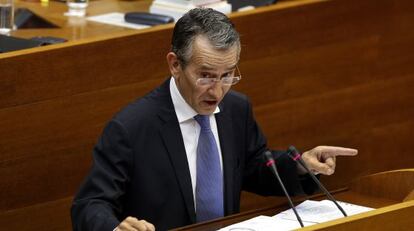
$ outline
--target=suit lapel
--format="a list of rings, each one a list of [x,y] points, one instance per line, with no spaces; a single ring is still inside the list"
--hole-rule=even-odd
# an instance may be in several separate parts
[[[233,212],[233,191],[234,185],[233,181],[235,164],[236,160],[235,161],[234,146],[234,137],[231,118],[229,114],[221,108],[221,113],[216,114],[216,118],[218,131],[220,142],[221,149],[223,162],[224,186],[225,215],[232,214]]]
[[[164,84],[161,88],[161,95],[165,97],[159,97],[164,99],[161,106],[162,107],[158,116],[165,122],[161,128],[160,133],[167,150],[170,160],[173,166],[176,177],[181,190],[190,219],[192,223],[196,222],[195,208],[194,204],[193,195],[190,172],[183,140],[181,132],[177,118],[174,110],[169,91],[169,84]]]
[[[181,133],[178,122],[171,120],[164,125],[161,133],[170,158],[172,164],[174,168],[176,177],[181,189],[187,209],[191,219],[192,223],[195,223],[195,213],[191,180],[188,164],[187,158]]]

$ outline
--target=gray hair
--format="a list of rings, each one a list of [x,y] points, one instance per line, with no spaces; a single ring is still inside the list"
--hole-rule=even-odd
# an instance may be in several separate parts
[[[237,45],[238,53],[240,53],[240,37],[233,24],[228,18],[227,16],[222,13],[209,8],[196,8],[189,11],[178,20],[174,28],[172,40],[172,50],[177,56],[184,68],[191,58],[192,52],[192,45],[197,35],[205,36],[210,42],[212,46],[219,50],[225,50]]]

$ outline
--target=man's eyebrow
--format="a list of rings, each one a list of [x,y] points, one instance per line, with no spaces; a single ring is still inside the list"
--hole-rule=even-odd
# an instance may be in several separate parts
[[[205,70],[209,71],[214,70],[214,68],[210,66],[204,65],[203,64],[200,68],[200,70]]]
[[[202,65],[200,68],[200,70],[205,70],[207,71],[216,70],[216,69],[210,66],[206,65]],[[232,70],[236,69],[237,64],[234,65],[226,69],[228,71],[232,71]]]

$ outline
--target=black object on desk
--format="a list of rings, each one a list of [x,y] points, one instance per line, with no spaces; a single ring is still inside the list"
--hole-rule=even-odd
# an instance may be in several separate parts
[[[130,12],[125,14],[124,18],[126,22],[140,24],[153,26],[156,25],[165,24],[174,22],[174,18],[169,16],[157,14],[153,14],[145,12]]]
[[[240,8],[242,8],[248,6],[258,7],[263,6],[269,5],[273,4],[277,2],[277,0],[228,0],[228,1],[232,6],[232,11],[236,11]]]
[[[0,53],[24,49],[41,46],[42,44],[41,42],[28,39],[19,38],[10,36],[2,35],[0,35]]]
[[[58,28],[58,26],[37,15],[33,12],[26,8],[19,8],[17,9],[16,9],[14,18],[15,24],[18,29],[29,28]]]
[[[31,38],[31,40],[40,42],[41,44],[41,46],[55,44],[62,43],[68,41],[65,39],[56,37],[48,36],[38,36]]]
[[[30,48],[60,43],[68,41],[66,39],[48,36],[39,36],[28,39],[14,37],[12,36],[0,35],[0,53],[3,53],[13,51]]]

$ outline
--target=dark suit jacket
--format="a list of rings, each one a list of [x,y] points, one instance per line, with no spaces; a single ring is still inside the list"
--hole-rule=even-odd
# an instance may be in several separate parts
[[[73,230],[113,230],[126,216],[132,216],[152,222],[158,231],[191,224],[196,222],[191,180],[182,136],[171,98],[168,80],[149,94],[127,106],[108,123],[94,150],[93,156],[94,162],[90,172],[74,200],[72,208]],[[263,152],[266,148],[266,141],[253,117],[251,106],[246,97],[238,92],[230,91],[224,98],[219,106],[221,111],[216,116],[223,160],[225,215],[239,212],[240,193],[242,189],[266,195],[280,195],[282,192],[270,172],[264,165]],[[296,164],[281,152],[274,152],[280,173],[290,194],[301,193],[304,188],[311,191],[314,186],[299,180],[296,171]]]

